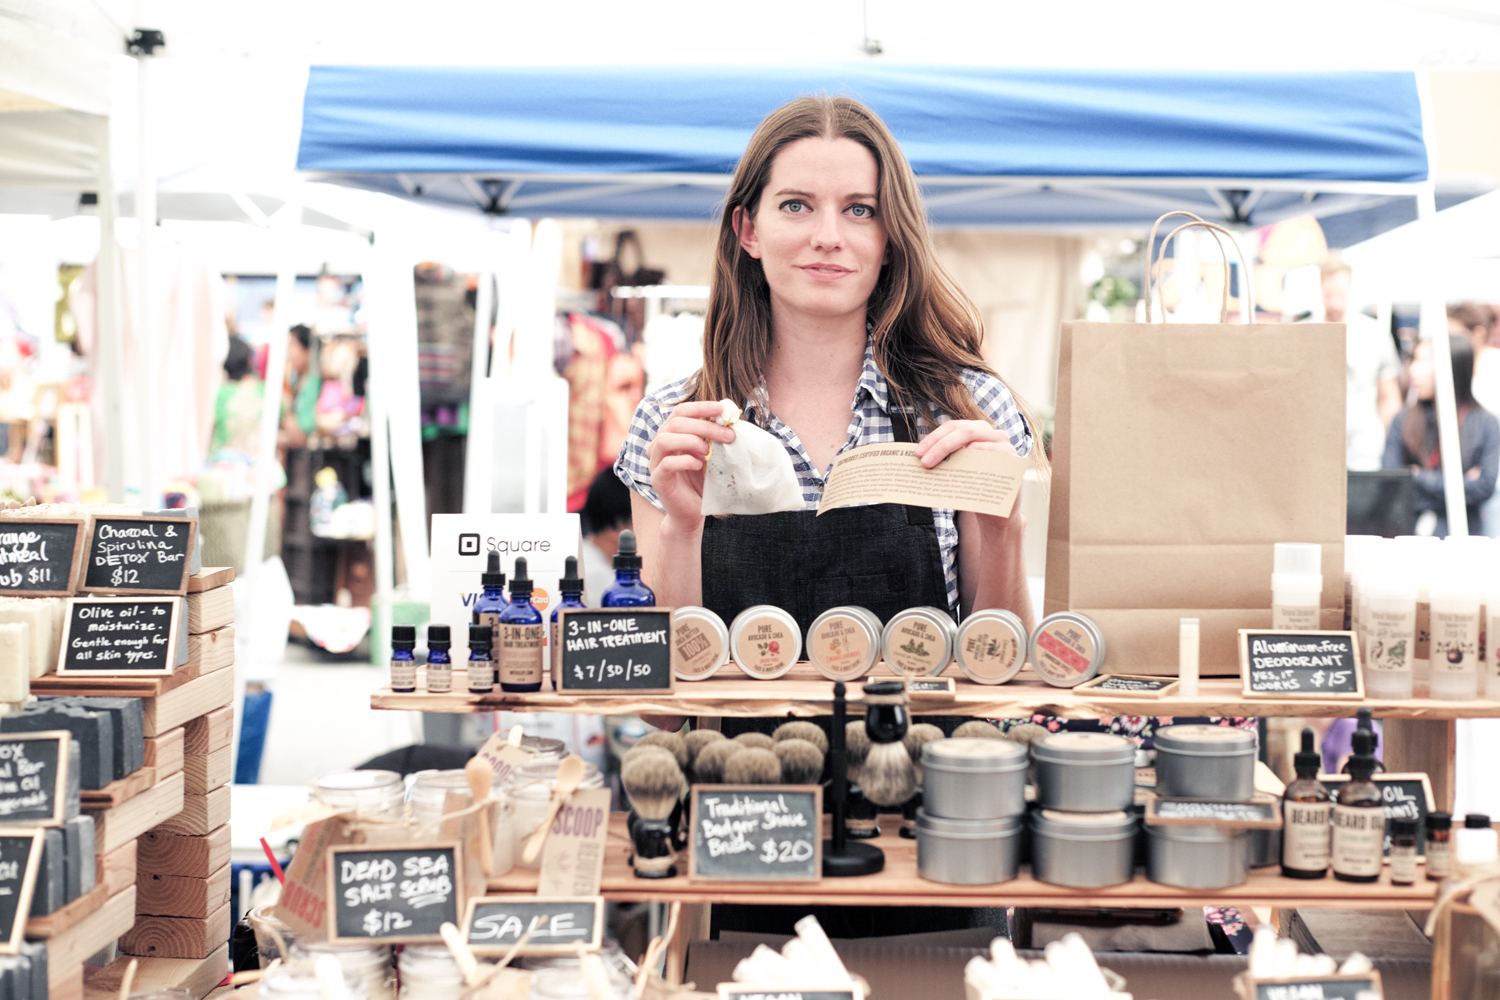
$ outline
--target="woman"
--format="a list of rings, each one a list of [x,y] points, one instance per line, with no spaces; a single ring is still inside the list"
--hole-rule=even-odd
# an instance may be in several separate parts
[[[1389,469],[1410,468],[1413,476],[1414,510],[1420,515],[1431,510],[1437,517],[1434,535],[1447,535],[1447,519],[1435,407],[1435,369],[1431,340],[1418,343],[1410,366],[1411,400],[1394,419],[1388,433],[1382,466]],[[1500,465],[1500,421],[1476,403],[1473,394],[1474,346],[1469,336],[1449,336],[1468,521],[1474,531],[1479,527],[1480,506],[1494,494]]]
[[[834,456],[861,444],[911,440],[928,469],[962,447],[1030,455],[1035,441],[1024,408],[980,356],[982,332],[976,311],[936,261],[913,173],[886,126],[867,108],[848,98],[804,97],[772,112],[755,132],[733,178],[719,232],[701,372],[653,393],[640,404],[615,468],[634,492],[633,516],[646,579],[663,606],[706,605],[728,620],[749,604],[770,603],[792,612],[804,631],[819,612],[842,603],[861,603],[885,620],[909,606],[932,605],[963,613],[977,607],[1007,607],[1032,624],[1022,556],[1023,519],[883,504],[837,510],[816,518],[814,511]],[[746,416],[782,440],[797,473],[808,508],[786,513],[705,520],[702,514],[702,468],[712,443],[733,441],[734,431],[713,423],[724,397],[743,404]]]

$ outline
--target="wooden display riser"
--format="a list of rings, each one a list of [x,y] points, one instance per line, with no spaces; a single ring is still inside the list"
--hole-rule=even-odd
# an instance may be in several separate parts
[[[1007,906],[1091,907],[1096,906],[1168,907],[1199,905],[1329,907],[1424,910],[1431,907],[1438,885],[1422,879],[1412,887],[1391,886],[1385,873],[1377,884],[1351,884],[1329,878],[1309,881],[1282,878],[1274,867],[1252,870],[1247,883],[1226,889],[1190,890],[1151,883],[1141,871],[1130,883],[1099,889],[1069,889],[1036,881],[1024,865],[1017,879],[996,885],[958,886],[926,881],[917,875],[916,842],[898,837],[899,817],[883,819],[884,835],[870,842],[886,854],[885,870],[875,875],[847,878],[826,878],[814,883],[752,883],[690,880],[683,874],[671,879],[637,879],[628,863],[630,848],[623,812],[611,815],[601,891],[607,900],[669,902],[816,905]],[[537,888],[537,870],[517,868],[488,882],[491,893],[534,893]],[[687,870],[686,852],[677,861],[680,874]]]
[[[955,679],[955,697],[912,696],[913,714],[972,716],[990,718],[1023,718],[1038,714],[1074,719],[1145,715],[1176,716],[1349,717],[1360,707],[1369,707],[1376,717],[1433,720],[1500,717],[1500,701],[1368,700],[1364,701],[1279,698],[1244,699],[1239,678],[1203,678],[1198,697],[1131,698],[1090,691],[1081,692],[1045,685],[1029,667],[1009,684],[990,686],[972,683],[953,665],[943,675]],[[751,680],[730,663],[710,680],[677,683],[675,692],[637,695],[507,694],[498,690],[481,696],[464,693],[432,694],[425,692],[425,668],[419,668],[417,693],[394,693],[386,686],[371,696],[371,708],[451,713],[471,713],[499,711],[769,718],[788,716],[811,717],[831,714],[833,683],[821,677],[809,664],[801,663],[783,678],[772,681]],[[847,684],[852,711],[859,711],[862,682],[892,678],[879,664],[867,678]],[[462,684],[462,671],[455,671],[455,682]]]
[[[129,930],[135,923],[136,888],[132,885],[108,899],[71,928],[47,939],[49,987],[54,997],[73,995],[72,987],[81,982],[80,972],[83,962]]]
[[[233,625],[228,625],[211,632],[188,636],[189,660],[166,677],[116,676],[85,676],[49,674],[30,680],[30,691],[36,695],[55,695],[161,698],[184,687],[193,681],[233,666],[235,634]]]
[[[205,959],[136,958],[137,968],[132,992],[146,992],[176,988],[185,989],[196,997],[205,997],[215,990],[229,972],[229,947],[226,942]],[[84,985],[84,997],[88,1000],[117,1000],[125,971],[133,959],[129,956],[120,956],[89,978]]]

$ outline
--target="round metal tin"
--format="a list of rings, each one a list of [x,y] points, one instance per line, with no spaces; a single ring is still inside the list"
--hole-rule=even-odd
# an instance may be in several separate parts
[[[941,818],[929,815],[924,808],[917,811],[916,826],[919,876],[925,879],[946,884],[983,885],[1008,881],[1016,877],[1021,845],[1022,820],[1019,815],[999,819],[971,820]]]
[[[677,679],[688,681],[702,680],[712,676],[730,659],[729,633],[721,617],[709,609],[697,606],[676,608],[673,625],[672,646],[676,665],[674,674]]]
[[[729,643],[732,657],[743,672],[752,678],[766,680],[779,678],[791,670],[801,653],[802,645],[801,631],[794,617],[784,610],[770,605],[758,605],[747,608],[736,616],[729,630]]]
[[[1024,790],[1028,756],[1024,746],[1007,740],[950,738],[927,743],[922,749],[923,805],[931,817],[969,821],[995,820],[1024,813],[1025,807]]]
[[[902,678],[939,676],[952,660],[957,628],[950,613],[934,607],[921,606],[906,609],[891,618],[882,632],[882,651],[887,668],[893,674]]]
[[[1250,730],[1205,724],[1166,726],[1156,732],[1156,794],[1170,798],[1192,798],[1247,801],[1254,796],[1254,767],[1256,752],[1256,737]]]
[[[869,673],[881,656],[882,628],[878,618],[866,609],[856,606],[843,606],[829,609],[818,616],[809,627],[804,645],[809,661],[820,674],[831,681],[854,681]]]
[[[986,609],[972,612],[957,629],[954,655],[964,674],[975,683],[994,685],[1010,681],[1026,663],[1029,636],[1020,618],[1012,612],[1001,609]]]
[[[1102,631],[1088,618],[1075,612],[1058,612],[1043,619],[1029,640],[1028,660],[1045,683],[1060,687],[1073,687],[1096,676],[1105,661],[1106,646]]]

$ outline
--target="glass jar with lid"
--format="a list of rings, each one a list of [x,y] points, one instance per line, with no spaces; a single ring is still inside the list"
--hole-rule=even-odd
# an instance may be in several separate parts
[[[513,864],[534,869],[540,860],[528,864],[522,860],[525,840],[531,835],[544,818],[556,786],[556,777],[561,761],[535,760],[512,772],[506,786],[506,793],[515,808],[510,822],[513,833]],[[603,788],[603,777],[596,766],[586,762],[584,775],[578,789]]]
[[[259,1000],[322,1000],[323,996],[314,969],[310,966],[290,966],[282,965],[257,983]],[[367,984],[365,980],[345,970],[344,979],[347,1000],[371,1000]]]
[[[322,941],[318,942],[300,942],[291,948],[292,963],[312,967],[321,956],[332,955],[347,974],[357,977],[363,985],[369,1000],[395,1000],[396,996],[390,947],[385,945],[357,944],[337,944]]]
[[[533,974],[528,1000],[593,1000],[582,968],[576,958],[571,967],[561,964],[536,970]],[[619,976],[606,962],[605,969],[609,980],[610,990],[608,995],[611,1000],[632,1000],[634,992],[628,977]]]
[[[407,945],[402,951],[399,962],[401,984],[400,993],[401,1000],[459,1000],[466,988],[463,974],[446,945]]]
[[[313,782],[313,797],[327,805],[343,810],[352,810],[357,818],[387,821],[400,820],[404,814],[405,786],[401,775],[393,771],[377,770],[352,770],[325,775]]]
[[[296,942],[296,935],[292,928],[273,914],[273,906],[267,905],[251,909],[246,916],[255,937],[260,969],[265,969],[274,960],[278,958],[285,962],[290,957],[287,951]]]
[[[130,993],[128,1000],[198,1000],[195,994],[185,989],[171,988],[139,992]]]
[[[410,790],[409,801],[415,836],[431,839],[438,836],[438,822],[444,814],[444,808],[450,794],[456,796],[456,804],[449,812],[469,808],[473,803],[466,772],[461,769],[447,770],[430,770],[418,772]],[[502,784],[498,780],[492,785],[491,822],[494,840],[492,874],[499,877],[513,868],[514,835],[511,829],[513,808]]]

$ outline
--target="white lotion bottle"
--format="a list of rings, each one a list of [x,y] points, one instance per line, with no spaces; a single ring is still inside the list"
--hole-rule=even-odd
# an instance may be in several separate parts
[[[1320,609],[1323,580],[1321,569],[1321,545],[1306,543],[1276,543],[1274,547],[1274,565],[1272,579],[1272,628],[1278,631],[1311,631],[1321,629]]]
[[[1453,563],[1430,585],[1430,697],[1435,700],[1452,701],[1470,701],[1477,697],[1480,677],[1479,662],[1481,588],[1478,579]]]
[[[1365,576],[1361,593],[1366,603],[1362,620],[1366,637],[1364,664],[1366,695],[1371,698],[1407,700],[1413,697],[1413,658],[1415,649],[1417,588],[1411,578],[1390,568],[1384,574]]]

